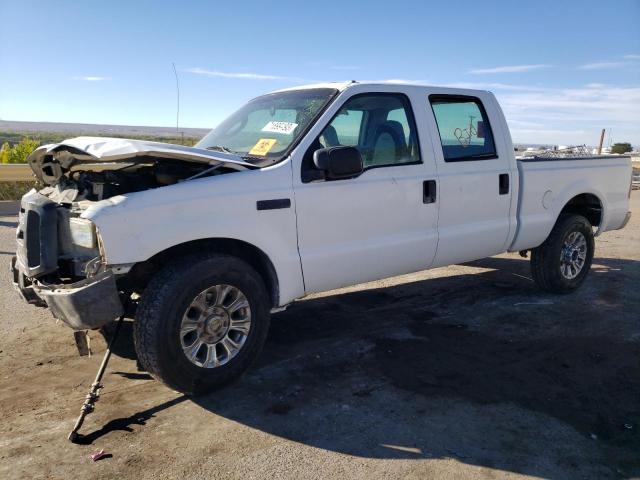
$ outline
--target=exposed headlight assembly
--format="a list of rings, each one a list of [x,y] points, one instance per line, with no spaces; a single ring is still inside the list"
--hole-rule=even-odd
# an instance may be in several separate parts
[[[75,245],[89,249],[93,249],[97,247],[96,232],[95,225],[89,220],[82,218],[70,218],[70,233],[72,241]]]

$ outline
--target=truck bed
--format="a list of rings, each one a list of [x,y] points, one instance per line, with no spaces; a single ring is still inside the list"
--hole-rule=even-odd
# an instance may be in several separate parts
[[[540,155],[516,158],[519,175],[519,184],[516,235],[508,250],[517,251],[535,248],[544,242],[554,225],[560,212],[571,200],[579,195],[589,195],[595,197],[600,205],[602,216],[598,229],[598,233],[619,228],[624,224],[628,208],[628,196],[631,174],[631,162],[629,156],[617,155],[565,155],[559,156]]]
[[[521,162],[536,162],[559,161],[595,160],[617,159],[626,158],[630,158],[630,156],[624,155],[574,155],[545,155],[523,156],[517,156],[516,159]]]

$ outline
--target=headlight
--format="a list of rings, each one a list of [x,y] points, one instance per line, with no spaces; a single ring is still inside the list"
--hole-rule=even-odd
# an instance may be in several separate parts
[[[97,244],[96,239],[96,233],[94,224],[89,220],[81,218],[70,218],[70,232],[72,241],[74,244],[82,247],[91,249],[96,248]]]

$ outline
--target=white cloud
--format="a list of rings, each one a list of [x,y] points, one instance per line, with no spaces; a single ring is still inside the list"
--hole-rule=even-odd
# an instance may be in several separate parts
[[[430,82],[425,80],[417,80],[398,78],[391,78],[387,79],[358,79],[357,81],[361,83],[387,84],[395,84],[418,85],[422,85],[422,86],[431,84]]]
[[[427,85],[425,84],[429,83],[423,80],[414,80],[398,78],[396,79],[391,78],[393,79],[387,79],[375,81],[373,82],[378,83],[397,84],[420,85]]]
[[[504,110],[515,143],[561,144],[583,144],[594,145],[602,128],[614,131],[614,141],[629,141],[635,145],[640,145],[640,130],[636,127],[640,122],[640,85],[617,86],[600,83],[591,83],[575,88],[557,88],[545,86],[494,82],[460,82],[443,85],[451,87],[490,90],[494,92]],[[190,68],[187,72],[211,77],[265,80],[302,81],[298,78],[256,73],[238,73],[206,70],[201,68]],[[362,80],[364,82],[422,85],[432,83],[428,80],[417,80],[402,78],[386,78],[388,79]],[[546,68],[551,66],[543,65],[538,68]]]
[[[516,85],[500,83],[476,82],[455,82],[453,83],[443,84],[444,87],[459,88],[463,88],[494,91],[492,90],[517,91],[544,91],[548,89],[547,87],[532,86],[524,85]]]
[[[226,72],[215,70],[209,70],[197,67],[196,67],[183,70],[186,72],[210,77],[214,77],[232,79],[258,80],[262,81],[269,80],[298,81],[303,80],[299,78],[266,74],[247,72]]]
[[[629,55],[624,55],[623,58],[631,60],[640,60],[640,54],[627,54]]]
[[[545,64],[531,64],[529,65],[520,65],[504,66],[488,68],[474,69],[468,71],[468,73],[473,74],[488,74],[511,73],[518,73],[532,71],[551,67],[551,65]]]
[[[93,82],[103,81],[110,80],[110,77],[96,76],[76,76],[78,77],[73,77],[74,80],[88,81]]]
[[[510,130],[512,131],[515,129],[530,129],[539,131],[545,128],[545,124],[539,122],[511,119],[509,123]]]
[[[624,66],[626,62],[612,61],[606,62],[598,62],[585,64],[578,67],[579,69],[586,70],[592,70],[609,69],[618,68]]]
[[[598,83],[590,83],[582,87],[572,88],[558,88],[497,83],[467,82],[444,85],[456,88],[469,88],[493,91],[504,111],[515,143],[568,144],[595,144],[601,128],[613,129],[615,141],[629,141],[636,145],[640,144],[640,130],[635,127],[640,121],[640,85],[620,87]]]
[[[525,143],[586,144],[595,145],[601,128],[613,131],[615,141],[629,141],[635,145],[640,144],[640,131],[636,127],[640,122],[640,86],[627,86],[623,87],[599,84],[590,84],[577,88],[549,88],[542,90],[496,90],[496,96],[502,106],[511,129],[514,142]],[[538,129],[536,125],[545,125]]]

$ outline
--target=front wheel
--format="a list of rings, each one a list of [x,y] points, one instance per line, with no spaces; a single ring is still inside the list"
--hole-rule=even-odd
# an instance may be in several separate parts
[[[580,215],[573,215],[563,214],[558,220],[545,242],[531,251],[531,269],[533,278],[539,287],[546,291],[554,293],[568,293],[576,289],[585,280],[591,265],[594,253],[594,239],[592,226],[586,218]]]
[[[238,258],[226,255],[211,254],[202,256],[184,257],[173,262],[156,275],[148,285],[138,306],[134,328],[134,339],[139,361],[144,369],[173,389],[189,394],[205,393],[225,384],[241,375],[258,356],[265,341],[269,325],[269,300],[262,278],[245,262]]]

